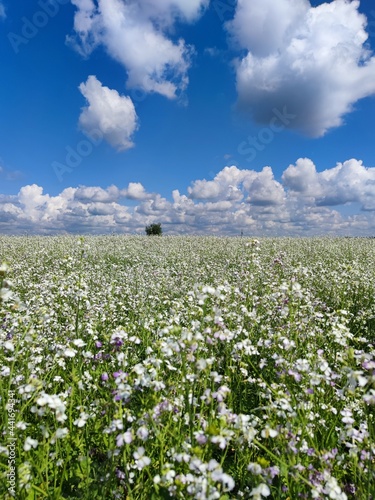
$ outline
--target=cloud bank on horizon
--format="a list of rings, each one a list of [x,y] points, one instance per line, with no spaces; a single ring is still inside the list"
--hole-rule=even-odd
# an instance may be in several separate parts
[[[234,166],[225,167],[211,180],[195,180],[187,189],[187,196],[174,189],[171,201],[157,193],[149,193],[141,183],[131,182],[125,189],[114,186],[106,188],[92,186],[68,187],[55,197],[43,193],[43,188],[35,184],[22,187],[17,196],[0,196],[0,232],[22,234],[26,232],[39,234],[90,233],[144,233],[145,226],[153,222],[161,222],[167,234],[191,234],[238,235],[243,231],[245,235],[292,236],[306,236],[326,234],[337,235],[375,235],[375,168],[366,168],[361,161],[352,159],[319,173],[311,159],[301,158],[283,172],[281,182],[275,180],[272,168],[267,166],[261,171],[241,170]],[[345,205],[349,207],[353,204],[360,208],[360,213],[342,215],[337,209]]]

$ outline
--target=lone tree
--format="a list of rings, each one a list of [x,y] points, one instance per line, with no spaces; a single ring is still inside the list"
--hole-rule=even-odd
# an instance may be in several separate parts
[[[148,236],[155,235],[161,236],[162,234],[162,228],[160,223],[155,223],[148,225],[145,229],[146,233]]]

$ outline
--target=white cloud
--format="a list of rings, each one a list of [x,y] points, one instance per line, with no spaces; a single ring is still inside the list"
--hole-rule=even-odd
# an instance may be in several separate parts
[[[247,201],[254,205],[276,205],[281,203],[284,198],[284,190],[280,183],[274,180],[272,169],[266,166],[261,172],[256,172],[252,170],[241,170],[234,166],[230,167],[226,167],[214,177],[213,181],[201,180],[194,181],[188,189],[189,196],[193,199],[213,200],[224,199],[234,201],[244,200],[245,192],[248,196]]]
[[[138,127],[138,120],[134,105],[130,97],[122,96],[116,91],[102,85],[95,76],[90,75],[86,83],[81,83],[79,89],[88,102],[88,106],[83,108],[79,120],[79,124],[83,131],[90,136],[97,135],[99,131],[106,141],[118,150],[125,150],[134,146],[131,137]]]
[[[47,201],[50,199],[49,195],[43,195],[43,188],[34,184],[22,187],[19,193],[18,199],[25,212],[31,220],[33,222],[39,221],[42,217],[45,210]]]
[[[265,167],[260,172],[233,167],[226,167],[211,180],[195,180],[187,190],[187,194],[181,194],[179,190],[174,190],[170,200],[157,193],[149,193],[141,183],[131,181],[125,189],[113,185],[106,188],[92,186],[70,187],[55,196],[44,193],[42,187],[35,185],[24,186],[16,196],[0,195],[0,233],[20,233],[27,231],[46,234],[63,233],[144,233],[145,226],[153,222],[161,222],[166,233],[173,234],[207,234],[238,235],[243,230],[245,234],[274,236],[279,235],[295,236],[320,234],[349,235],[375,235],[375,167],[365,167],[360,160],[351,159],[319,173],[311,159],[303,158],[286,168],[280,182],[275,179],[271,167]],[[345,204],[345,214],[341,210]]]
[[[290,165],[284,172],[282,178],[283,182],[290,190],[298,193],[304,196],[309,196],[314,198],[317,196],[321,196],[322,192],[322,188],[318,179],[318,175],[314,164],[310,159],[306,158],[304,159],[299,159],[296,163],[296,165]]]
[[[127,198],[133,200],[144,200],[149,198],[153,195],[148,194],[145,189],[143,185],[139,183],[130,182],[128,186],[129,187],[122,191],[122,195]]]
[[[257,177],[248,189],[249,193],[248,202],[254,205],[265,206],[281,205],[284,202],[285,194],[283,186],[274,179],[273,170],[269,167],[265,167],[257,176]]]
[[[360,99],[375,94],[375,58],[366,47],[366,17],[358,12],[359,0],[335,0],[313,8],[308,0],[238,0],[235,17],[226,25],[232,37],[240,47],[247,50],[247,55],[237,62],[237,76],[238,108],[251,116],[259,123],[267,123],[273,118],[273,110],[287,108],[288,112],[297,116],[290,123],[288,127],[314,137],[322,136],[331,128],[342,125],[344,116],[353,110],[354,104]]]
[[[195,21],[203,12],[205,8],[209,5],[209,0],[158,0],[156,3],[155,0],[138,0],[137,3],[141,5],[144,13],[150,18],[158,19],[162,21],[166,19],[169,25],[173,23],[176,17],[189,22]]]
[[[110,203],[118,200],[120,196],[120,190],[115,186],[113,185],[105,189],[98,187],[87,187],[83,186],[76,189],[74,195],[74,199],[79,201],[83,203],[88,202],[93,202]]]
[[[212,57],[217,57],[221,55],[221,50],[216,47],[207,47],[204,49],[204,53]]]
[[[104,46],[109,55],[120,63],[126,68],[128,77],[127,84],[128,88],[139,88],[147,92],[155,92],[170,98],[176,98],[177,94],[185,89],[188,82],[187,71],[189,67],[191,50],[181,38],[175,43],[168,36],[168,32],[173,26],[176,19],[191,22],[198,18],[202,11],[208,4],[209,0],[145,0],[132,0],[125,2],[118,0],[98,0],[97,4],[92,0],[71,0],[77,8],[74,21],[75,37],[68,37],[68,41],[82,54],[87,56],[99,45]]]
[[[311,160],[307,159],[299,159],[295,165],[290,165],[284,172],[282,178],[284,185],[290,189],[291,193],[298,197],[308,197],[319,206],[328,206],[343,205],[347,203],[359,203],[363,210],[375,210],[375,168],[366,168],[361,161],[353,159],[347,161],[343,163],[338,163],[335,168],[328,169],[318,173],[315,166]]]
[[[235,16],[233,20],[227,24],[232,35],[239,45],[249,50],[257,57],[265,57],[287,43],[289,35],[294,32],[311,6],[308,0],[279,0],[275,2],[274,0],[238,0]]]
[[[202,180],[198,180],[193,182],[191,187],[188,187],[189,196],[193,199],[214,200],[225,198],[228,199],[242,199],[244,195],[241,187],[248,188],[258,175],[255,171],[247,170],[241,170],[234,166],[226,167],[216,175],[212,181]]]

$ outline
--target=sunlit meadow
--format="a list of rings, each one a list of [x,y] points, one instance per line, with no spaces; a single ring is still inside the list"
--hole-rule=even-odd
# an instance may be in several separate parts
[[[66,237],[0,237],[0,394],[1,398],[0,497],[23,499],[254,499],[346,499],[367,500],[375,498],[375,239],[269,239],[181,237]],[[9,492],[8,469],[9,451],[8,400],[10,390],[15,393],[16,493]]]

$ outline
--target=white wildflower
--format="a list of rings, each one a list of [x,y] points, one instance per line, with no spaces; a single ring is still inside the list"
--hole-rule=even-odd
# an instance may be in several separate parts
[[[51,440],[51,444],[55,444],[58,438],[59,439],[63,439],[69,434],[69,430],[66,428],[58,428],[55,433],[52,437]]]
[[[262,467],[257,463],[250,463],[247,468],[252,474],[256,475],[260,475],[262,472]]]
[[[10,341],[6,341],[4,344],[4,348],[9,351],[13,352],[15,348],[14,349],[14,344]]]
[[[77,352],[75,349],[70,348],[66,348],[64,351],[64,355],[65,357],[69,357],[71,358],[75,357],[75,356]]]
[[[32,437],[27,437],[26,439],[23,447],[24,451],[30,451],[32,447],[33,448],[36,448],[38,445],[38,441],[34,439],[30,438]]]
[[[2,366],[0,372],[0,376],[7,377],[10,375],[10,368],[6,366]]]
[[[146,441],[149,435],[149,431],[146,426],[141,426],[137,431],[136,433],[138,438],[144,441]]]
[[[20,422],[17,422],[16,427],[17,428],[21,430],[25,430],[29,424],[26,423],[22,421],[18,421]]]
[[[261,432],[261,436],[264,438],[269,438],[269,437],[273,438],[277,436],[278,435],[278,431],[269,427],[270,426],[266,426]]]
[[[82,412],[80,413],[80,417],[73,422],[74,424],[75,425],[80,428],[85,426],[86,423],[89,417],[88,413]]]
[[[347,495],[343,492],[342,491],[338,484],[336,479],[334,477],[330,477],[327,481],[325,485],[324,490],[325,494],[328,494],[329,498],[337,500],[347,500]]]
[[[74,345],[78,347],[82,347],[86,345],[86,343],[81,339],[75,339],[73,342]]]
[[[151,464],[151,459],[145,455],[145,450],[143,447],[139,447],[136,452],[133,453],[135,460],[136,467],[140,470],[141,470]]]
[[[253,497],[253,500],[261,500],[261,497],[268,497],[270,494],[271,493],[269,487],[265,483],[261,483],[260,485],[255,488],[253,488],[249,495]]]
[[[118,435],[116,439],[116,446],[119,447],[123,446],[125,444],[130,444],[133,440],[133,436],[131,432],[132,431],[125,431],[127,432]]]

